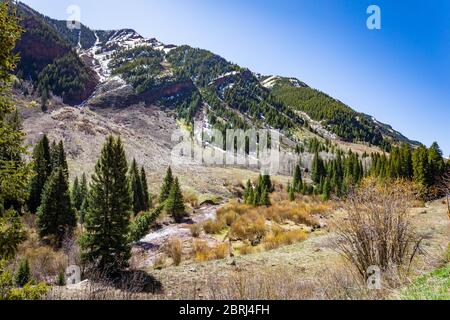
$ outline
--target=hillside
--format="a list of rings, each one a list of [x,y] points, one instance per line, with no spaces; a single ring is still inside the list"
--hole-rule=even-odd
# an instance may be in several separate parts
[[[188,46],[166,45],[155,39],[146,39],[133,30],[127,29],[106,31],[92,30],[82,24],[80,30],[68,30],[65,22],[46,17],[23,4],[19,4],[19,11],[24,16],[23,25],[27,31],[16,49],[22,56],[18,74],[22,79],[31,79],[40,93],[50,92],[56,96],[62,96],[65,103],[73,106],[81,104],[95,109],[113,107],[122,108],[141,103],[174,109],[178,118],[191,121],[200,114],[206,113],[209,125],[222,131],[228,128],[266,127],[278,129],[299,144],[299,132],[310,131],[316,135],[338,141],[371,145],[389,150],[392,144],[403,142],[417,145],[387,125],[381,124],[372,117],[357,112],[344,104],[296,79],[276,76],[262,76],[235,64],[209,51]],[[318,123],[323,130],[318,130],[309,124],[310,120]]]

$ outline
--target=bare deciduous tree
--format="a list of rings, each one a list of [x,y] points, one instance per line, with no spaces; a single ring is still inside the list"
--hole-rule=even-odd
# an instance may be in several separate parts
[[[449,219],[450,217],[450,170],[446,170],[448,171],[441,177],[440,188],[441,193],[445,196],[447,204],[448,213]]]
[[[345,204],[345,208],[348,214],[345,218],[337,224],[337,239],[336,244],[339,252],[354,265],[363,278],[367,280],[369,267],[378,266],[384,273],[394,268],[399,271],[403,267],[409,267],[418,251],[422,239],[415,233],[409,214],[409,210],[415,197],[414,189],[406,182],[397,182],[387,185],[382,185],[373,180],[368,180],[349,196]]]

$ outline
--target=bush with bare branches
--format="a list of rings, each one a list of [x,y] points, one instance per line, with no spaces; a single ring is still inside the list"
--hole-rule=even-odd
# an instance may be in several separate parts
[[[395,270],[399,272],[410,266],[419,249],[421,238],[415,233],[409,214],[409,210],[415,197],[414,188],[406,182],[399,181],[388,184],[381,184],[371,179],[364,182],[360,188],[350,194],[344,205],[348,215],[337,224],[337,249],[356,268],[363,279],[367,279],[369,267],[377,266],[384,272]]]

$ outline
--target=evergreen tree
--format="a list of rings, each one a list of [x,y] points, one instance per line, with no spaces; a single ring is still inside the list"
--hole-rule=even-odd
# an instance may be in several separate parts
[[[289,199],[291,202],[294,202],[296,198],[295,191],[294,187],[292,186],[291,185],[289,181],[288,185],[288,189]]]
[[[178,180],[178,178],[175,178],[170,191],[168,199],[166,201],[165,209],[168,214],[173,217],[176,222],[180,222],[185,215],[185,209],[183,197]]]
[[[159,199],[159,203],[162,204],[166,201],[169,196],[172,185],[174,181],[174,179],[171,168],[170,166],[168,169],[161,188]]]
[[[23,287],[27,284],[28,284],[32,281],[32,277],[30,269],[29,262],[27,258],[23,258],[20,262],[17,270],[14,276],[14,282],[17,287]]]
[[[322,192],[323,198],[324,200],[328,200],[330,199],[331,191],[331,186],[330,179],[328,178],[326,178],[323,187]]]
[[[130,177],[131,189],[133,201],[133,210],[135,215],[145,210],[145,202],[144,198],[145,198],[142,182],[140,172],[139,172],[136,160],[134,159],[131,166],[130,173]]]
[[[72,202],[76,210],[80,211],[83,200],[81,193],[81,186],[80,186],[78,177],[76,177],[73,184],[72,189]]]
[[[269,198],[269,193],[266,186],[264,186],[262,192],[260,202],[259,204],[263,206],[269,206],[271,205],[270,196]]]
[[[60,168],[62,169],[67,178],[69,177],[68,166],[66,158],[66,155],[63,142],[61,141],[60,141],[57,146],[55,155],[55,159],[51,159],[54,165],[53,169]]]
[[[49,141],[46,135],[39,141],[39,142],[34,149],[33,154],[33,160],[34,176],[31,181],[30,188],[28,204],[28,208],[32,213],[36,213],[37,209],[41,203],[42,193],[47,180],[50,176],[52,171],[52,162],[51,158]]]
[[[320,156],[318,152],[316,152],[313,159],[312,167],[312,171],[311,176],[312,174],[312,180],[316,183],[320,183],[321,177],[322,179],[325,173],[325,169],[323,161]]]
[[[128,240],[128,232],[132,207],[132,200],[130,188],[127,177],[128,166],[123,146],[120,138],[109,136],[103,148],[100,157],[96,165],[90,188],[84,226],[86,230],[81,239],[82,257],[84,262],[93,264],[98,268],[107,272],[114,273],[128,266],[128,261],[131,255],[131,249]]]
[[[262,180],[261,182],[264,188],[265,187],[267,190],[267,192],[271,193],[272,191],[273,193],[274,189],[271,179],[270,175],[266,175],[268,174],[262,176]]]
[[[247,182],[244,192],[244,203],[249,204],[248,200],[249,202],[250,193],[253,188],[252,184],[250,180],[250,178]]]
[[[294,192],[301,192],[301,191],[303,187],[302,175],[300,165],[297,164],[294,171],[293,182],[293,186]]]
[[[66,175],[63,169],[59,166],[52,174],[45,186],[42,198],[42,202],[37,212],[37,224],[39,231],[39,233],[42,238],[50,236],[54,237],[56,246],[60,247],[65,236],[72,234],[73,230],[76,226],[76,214],[71,202],[69,187]]]
[[[144,167],[142,167],[141,170],[141,178],[143,194],[143,203],[144,205],[143,210],[146,211],[150,210],[150,209],[152,206],[151,200],[148,188],[147,177]]]
[[[423,146],[419,146],[415,151],[412,158],[413,166],[414,181],[424,188],[430,187],[430,172],[428,164],[428,153],[427,149]]]

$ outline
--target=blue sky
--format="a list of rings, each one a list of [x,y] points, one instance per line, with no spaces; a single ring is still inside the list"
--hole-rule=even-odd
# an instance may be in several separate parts
[[[25,0],[24,2],[41,12],[52,17],[63,19],[68,17],[66,10],[69,5],[76,4],[81,8],[81,21],[93,29],[133,28],[145,37],[155,37],[166,43],[186,44],[211,50],[231,61],[263,74],[273,74],[296,77],[344,102],[356,110],[373,115],[380,121],[388,123],[408,137],[429,145],[437,140],[448,157],[450,152],[450,1],[444,0],[423,1],[355,0],[231,0],[225,1],[203,0],[59,0]],[[367,7],[375,3],[381,8],[382,30],[370,30],[366,27]]]

